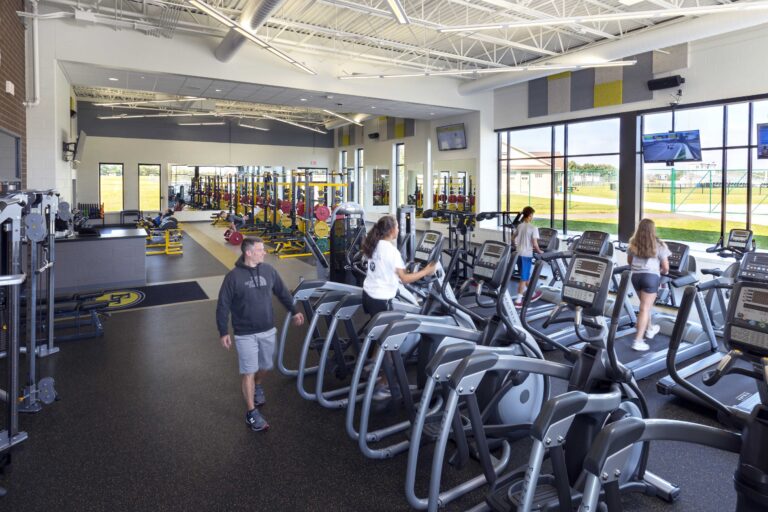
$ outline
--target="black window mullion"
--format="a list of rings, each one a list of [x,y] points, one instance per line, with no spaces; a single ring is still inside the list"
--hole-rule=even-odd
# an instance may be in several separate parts
[[[752,159],[752,151],[751,147],[752,141],[752,134],[753,118],[754,114],[753,109],[753,102],[749,102],[748,107],[748,128],[747,171],[747,196],[746,219],[746,228],[752,230],[752,174],[753,170]]]
[[[721,237],[725,236],[726,225],[727,205],[728,172],[727,167],[727,106],[723,104],[723,130],[722,137],[723,143],[721,173]]]
[[[556,185],[555,164],[556,160],[555,159],[556,135],[555,125],[552,125],[551,129],[550,144],[550,189],[551,193],[550,204],[550,228],[554,229],[555,224],[554,217],[556,206],[555,195]]]

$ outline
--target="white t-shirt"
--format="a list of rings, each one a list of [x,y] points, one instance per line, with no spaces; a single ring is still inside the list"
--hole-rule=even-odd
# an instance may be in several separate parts
[[[632,256],[633,260],[632,259],[631,269],[633,273],[648,273],[658,275],[660,275],[660,262],[667,259],[671,252],[666,245],[657,244],[656,251],[656,256],[651,258],[638,258],[631,250],[627,249],[627,254]]]
[[[363,284],[363,289],[371,298],[382,300],[387,300],[392,299],[396,296],[400,281],[395,269],[405,269],[405,264],[400,253],[391,241],[384,240],[380,240],[374,251],[372,256],[367,262],[367,274]]]
[[[517,233],[515,239],[515,244],[518,256],[527,257],[533,257],[533,240],[539,238],[539,229],[530,222],[521,222],[517,227]]]

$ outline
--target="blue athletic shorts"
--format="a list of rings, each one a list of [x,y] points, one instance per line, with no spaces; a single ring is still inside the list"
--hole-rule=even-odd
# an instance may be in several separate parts
[[[533,257],[529,257],[520,256],[518,259],[518,264],[520,271],[522,281],[528,281],[530,278],[532,269],[533,261]]]
[[[654,294],[658,293],[660,281],[660,276],[652,273],[633,273],[631,279],[633,286],[638,293],[642,292]]]

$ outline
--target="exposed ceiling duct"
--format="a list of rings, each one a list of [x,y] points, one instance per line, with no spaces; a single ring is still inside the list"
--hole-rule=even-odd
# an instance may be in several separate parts
[[[243,9],[237,23],[252,32],[256,32],[286,0],[254,0]],[[231,28],[227,34],[216,49],[214,53],[217,59],[222,62],[227,62],[246,41],[246,38]]]
[[[577,64],[585,62],[610,61],[687,42],[695,41],[768,23],[768,11],[752,11],[750,12],[737,12],[704,16],[688,21],[667,23],[659,27],[636,32],[626,38],[591,46],[556,58],[538,61],[537,64],[548,62],[560,64]],[[458,88],[460,94],[467,95],[483,92],[521,83],[550,75],[559,71],[522,71],[502,74],[461,84]]]

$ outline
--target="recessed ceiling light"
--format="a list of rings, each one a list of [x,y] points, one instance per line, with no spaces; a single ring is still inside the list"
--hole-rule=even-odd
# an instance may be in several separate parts
[[[372,109],[376,109],[376,107],[374,106],[369,107]]]
[[[215,89],[215,92],[222,92],[222,90],[220,89]]]
[[[145,76],[142,76],[139,78],[144,79],[145,79]]]
[[[108,80],[111,81],[119,81],[119,79],[114,77],[109,77]]]
[[[307,101],[307,98],[300,98],[300,101],[305,102]]]
[[[435,114],[436,113],[432,112],[428,115],[434,116]]]

